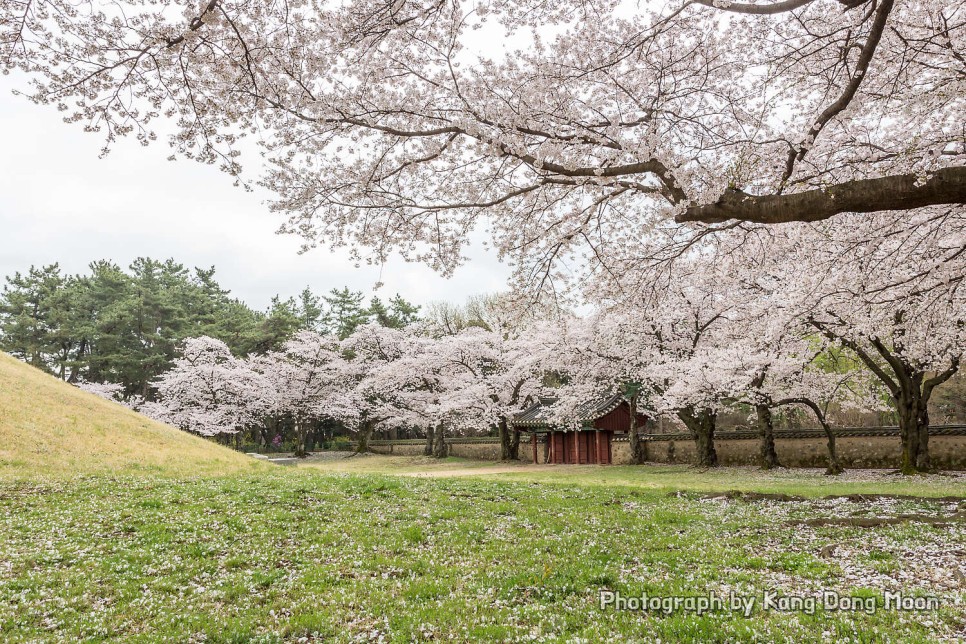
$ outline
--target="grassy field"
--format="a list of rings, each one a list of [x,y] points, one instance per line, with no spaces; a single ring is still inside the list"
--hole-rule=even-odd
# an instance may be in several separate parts
[[[0,482],[0,639],[7,641],[129,639],[135,641],[463,641],[841,641],[951,641],[964,634],[966,528],[958,520],[942,526],[912,520],[878,527],[800,525],[807,519],[910,515],[950,516],[959,505],[956,501],[869,499],[745,500],[672,489],[708,490],[712,474],[644,467],[636,473],[598,467],[596,477],[577,468],[441,479],[395,475],[468,467],[458,460],[427,467],[426,460],[367,457],[329,464],[209,477],[87,476],[71,479]],[[882,602],[884,590],[938,597],[941,606],[936,611],[817,611],[811,614],[762,608],[763,592],[812,597],[826,589]],[[752,595],[759,601],[749,618],[732,611],[649,613],[600,609],[601,589],[637,596]],[[720,489],[794,489],[812,498],[830,489],[810,475],[761,476],[751,471],[726,471]],[[906,491],[904,481],[887,477],[860,483],[865,491]],[[961,490],[960,481],[929,477],[912,485]]]
[[[904,477],[884,470],[853,470],[842,476],[826,477],[821,469],[783,469],[767,472],[754,467],[733,467],[703,470],[684,465],[649,464],[641,466],[534,466],[522,463],[495,463],[456,458],[439,459],[416,457],[370,455],[341,460],[305,464],[304,468],[334,473],[413,475],[453,472],[503,481],[573,484],[584,486],[617,486],[669,493],[678,491],[707,492],[737,491],[787,494],[814,497],[833,495],[882,493],[932,497],[953,496],[966,498],[966,472],[953,472],[927,476]],[[498,473],[486,473],[492,469],[500,469]]]
[[[681,466],[603,467],[540,467],[419,458],[367,456],[284,468],[265,464],[153,422],[0,356],[0,641],[273,642],[549,641],[556,642],[641,641],[960,641],[966,634],[966,478],[962,476],[897,477],[881,472],[854,472],[832,479],[813,471],[760,472],[747,467],[705,472]],[[722,609],[699,614],[685,606],[667,611],[622,611],[600,606],[600,591],[620,592],[624,597],[754,597],[750,613]],[[857,598],[856,610],[788,610],[763,604],[767,593],[813,600],[827,590]],[[938,608],[924,611],[884,610],[884,592],[936,597]]]

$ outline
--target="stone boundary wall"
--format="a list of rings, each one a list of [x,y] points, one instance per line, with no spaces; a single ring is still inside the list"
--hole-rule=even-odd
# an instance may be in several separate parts
[[[899,466],[901,448],[898,429],[894,427],[871,427],[867,428],[839,428],[835,429],[837,453],[845,468],[894,468]],[[782,464],[787,467],[825,467],[826,439],[821,429],[797,429],[793,430],[775,430],[776,450]],[[931,429],[929,444],[930,454],[937,467],[949,470],[966,470],[966,426],[938,426]],[[757,433],[753,431],[727,431],[716,435],[715,446],[721,465],[757,465],[760,445]],[[688,433],[674,434],[649,434],[643,436],[649,462],[690,464],[695,455],[694,441]],[[500,444],[497,437],[448,438],[447,443],[450,456],[484,460],[499,460]],[[425,439],[391,441],[370,441],[371,450],[377,453],[409,456],[424,454]],[[612,441],[612,457],[614,465],[628,464],[630,459],[628,438],[619,436]],[[533,462],[530,440],[523,434],[520,443],[520,461]],[[538,440],[538,463],[544,463],[545,441],[542,437]]]
[[[892,436],[845,436],[836,438],[836,451],[842,465],[847,468],[898,468],[901,457],[901,445],[898,435]],[[824,438],[776,438],[775,446],[780,463],[787,467],[826,467],[826,442]],[[929,437],[929,451],[935,465],[941,469],[952,470],[966,470],[966,436],[950,436],[941,435]],[[715,440],[715,448],[721,465],[755,465],[759,464],[760,442],[757,437]],[[685,435],[684,440],[646,441],[647,457],[649,461],[661,463],[692,463],[695,455],[694,441]],[[614,463],[629,463],[629,442],[623,441],[614,444]]]
[[[487,437],[472,439],[447,439],[448,456],[482,460],[499,460],[501,456],[501,446],[498,438]],[[370,441],[370,448],[374,453],[408,456],[423,455],[426,442],[423,438],[419,440],[378,441]]]

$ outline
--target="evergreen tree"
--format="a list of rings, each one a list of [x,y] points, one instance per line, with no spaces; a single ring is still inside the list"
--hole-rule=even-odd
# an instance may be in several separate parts
[[[301,327],[301,320],[296,302],[291,298],[284,300],[276,296],[272,298],[271,304],[267,313],[258,326],[257,339],[254,348],[255,352],[260,353],[277,350]]]
[[[370,322],[373,322],[385,327],[394,327],[391,316],[390,309],[377,296],[373,296],[370,301],[370,305],[367,311]]]
[[[396,328],[402,328],[419,321],[419,316],[420,306],[410,303],[397,293],[390,301],[391,320],[393,324],[387,325]]]
[[[326,305],[326,311],[323,318],[324,330],[343,339],[349,336],[359,326],[367,322],[370,313],[362,306],[364,297],[361,292],[351,291],[346,287],[342,289],[332,289],[329,295],[322,297]]]
[[[297,309],[301,329],[319,331],[322,325],[324,312],[322,305],[322,299],[311,291],[310,287],[306,286],[298,296]]]
[[[10,276],[0,296],[0,348],[67,381],[111,382],[122,385],[124,396],[139,395],[152,400],[155,379],[170,368],[184,338],[206,336],[223,341],[236,356],[277,350],[300,329],[346,337],[369,320],[386,327],[401,328],[417,320],[419,308],[397,295],[385,303],[374,296],[368,309],[363,306],[363,293],[343,288],[320,298],[307,287],[295,298],[274,297],[267,312],[256,312],[218,285],[214,267],[189,269],[171,259],[160,261],[144,257],[136,259],[127,270],[108,260],[92,262],[86,275],[63,275],[57,263]]]
[[[412,304],[404,299],[401,295],[397,294],[389,300],[389,305],[384,304],[381,299],[375,296],[371,299],[367,313],[370,321],[385,327],[400,329],[405,327],[419,319],[418,313],[420,307]]]
[[[8,277],[0,304],[0,331],[3,337],[0,347],[36,367],[50,370],[58,361],[63,365],[64,361],[58,359],[63,353],[63,343],[68,342],[63,328],[67,305],[66,292],[66,280],[61,274],[57,263],[37,269],[31,266],[26,276],[18,272],[12,277]]]

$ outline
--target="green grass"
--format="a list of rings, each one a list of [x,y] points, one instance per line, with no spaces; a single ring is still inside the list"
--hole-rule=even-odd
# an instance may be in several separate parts
[[[884,470],[849,471],[840,476],[825,476],[821,469],[783,469],[763,471],[755,467],[730,467],[700,470],[686,465],[598,466],[534,466],[522,463],[495,463],[456,458],[437,459],[418,457],[368,455],[337,461],[327,461],[306,466],[323,472],[338,473],[407,475],[416,474],[444,474],[459,470],[462,475],[506,481],[552,483],[564,485],[599,486],[617,486],[669,493],[680,491],[711,493],[726,491],[777,493],[813,497],[833,495],[886,493],[916,496],[955,496],[966,498],[966,473],[948,473],[924,476],[900,476]],[[504,470],[497,473],[485,473],[494,466]]]
[[[686,465],[615,466],[614,467],[591,466],[551,467],[539,472],[526,471],[501,475],[502,480],[533,481],[564,484],[578,482],[582,485],[625,486],[667,492],[682,490],[711,493],[726,490],[772,493],[817,497],[831,495],[888,493],[918,496],[960,496],[966,498],[966,476],[944,474],[940,475],[906,477],[883,471],[848,472],[840,477],[825,476],[822,470],[785,469],[765,472],[753,467],[729,467],[702,471]]]
[[[844,641],[931,641],[963,631],[963,583],[954,576],[965,529],[909,523],[872,529],[844,527],[807,528],[791,522],[809,517],[950,512],[948,505],[927,501],[857,503],[825,501],[791,502],[706,499],[697,494],[667,495],[667,486],[612,484],[559,467],[567,483],[482,477],[434,479],[280,468],[258,473],[215,478],[83,477],[70,480],[0,482],[0,640],[269,641],[309,638],[325,641],[590,641]],[[880,599],[888,588],[939,595],[941,610],[924,614],[877,610],[874,614],[819,611],[817,615],[756,609],[749,620],[733,612],[657,615],[599,609],[600,589],[655,596],[748,593],[814,594],[826,588]],[[728,490],[752,474],[724,473]],[[361,459],[353,467],[375,467],[381,459]],[[674,476],[688,481],[688,472],[676,469]],[[878,482],[877,492],[897,487]]]

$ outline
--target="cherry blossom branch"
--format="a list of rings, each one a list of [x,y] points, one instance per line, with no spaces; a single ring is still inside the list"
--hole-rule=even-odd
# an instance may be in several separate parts
[[[729,190],[715,203],[688,207],[684,213],[675,217],[678,222],[718,223],[733,220],[770,224],[798,221],[812,222],[827,219],[837,214],[851,212],[869,213],[890,210],[900,211],[938,205],[966,203],[966,167],[947,167],[932,173],[925,179],[913,174],[906,174],[850,181],[823,188],[788,194],[754,196],[739,190]]]

